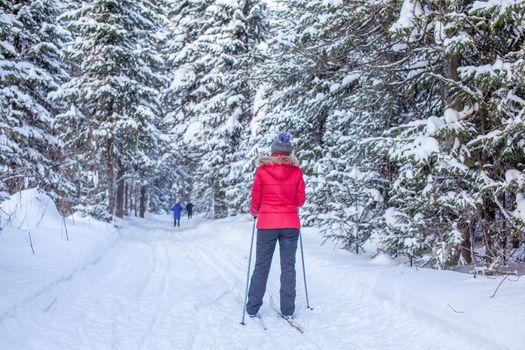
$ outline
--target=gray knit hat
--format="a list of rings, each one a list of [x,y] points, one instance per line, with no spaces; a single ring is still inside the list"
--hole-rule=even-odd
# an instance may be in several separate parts
[[[293,149],[292,148],[291,140],[292,136],[287,132],[280,132],[277,136],[275,140],[273,142],[271,146],[271,153],[272,155],[277,154],[284,154],[289,155],[291,154]]]

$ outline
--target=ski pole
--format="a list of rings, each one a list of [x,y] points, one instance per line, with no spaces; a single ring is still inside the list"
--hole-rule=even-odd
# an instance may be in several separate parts
[[[303,248],[302,235],[301,233],[299,234],[301,253],[302,262],[303,274],[305,291],[307,306],[307,307],[309,310],[313,310],[314,309],[310,307],[309,302],[307,286],[306,273],[305,268],[304,257]]]
[[[256,218],[254,218],[253,225],[251,240],[250,247],[250,251],[249,256],[247,273],[246,284],[245,294],[243,306],[243,313],[241,323],[243,325],[245,325],[244,319],[245,321],[246,307],[247,299],[249,284],[250,271],[252,254],[254,238],[256,223]]]

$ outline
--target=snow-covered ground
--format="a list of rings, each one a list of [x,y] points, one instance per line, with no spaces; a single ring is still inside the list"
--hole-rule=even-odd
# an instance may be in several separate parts
[[[0,234],[0,349],[416,349],[525,349],[525,335],[522,331],[525,317],[525,280],[506,279],[492,297],[502,278],[473,277],[467,274],[405,267],[381,255],[374,260],[325,245],[316,229],[304,229],[303,236],[311,310],[307,310],[299,258],[296,318],[306,330],[303,335],[287,325],[266,303],[261,310],[268,330],[264,331],[249,318],[245,327],[239,324],[243,313],[240,299],[244,291],[252,221],[245,216],[209,222],[197,217],[191,221],[183,220],[181,228],[174,229],[169,216],[149,216],[145,219],[129,218],[117,232],[111,225],[77,217],[66,221],[70,241],[65,240],[64,223],[44,196],[30,192],[18,203],[28,210],[28,220],[11,222]],[[279,288],[279,261],[276,253],[266,293],[278,302]],[[28,243],[28,231],[32,234],[35,256]],[[3,210],[14,209],[12,200]]]

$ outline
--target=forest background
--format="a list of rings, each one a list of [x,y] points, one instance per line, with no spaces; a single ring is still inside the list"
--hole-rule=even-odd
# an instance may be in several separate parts
[[[525,45],[525,1],[369,0],[260,1],[256,0],[102,0],[80,1],[54,0],[0,1],[0,200],[24,188],[39,187],[55,200],[64,216],[76,210],[102,219],[169,210],[173,200],[192,201],[200,212],[218,218],[247,212],[256,158],[267,153],[278,130],[292,133],[294,148],[305,175],[308,199],[301,213],[304,225],[319,225],[324,235],[359,253],[371,242],[383,253],[406,257],[414,264],[439,268],[475,267],[496,271],[525,259]]]

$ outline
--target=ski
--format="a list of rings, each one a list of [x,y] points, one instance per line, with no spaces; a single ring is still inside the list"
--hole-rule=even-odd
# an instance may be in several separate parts
[[[288,318],[281,314],[281,313],[277,308],[274,303],[272,297],[270,297],[270,305],[273,310],[282,318],[287,321],[288,324],[293,328],[301,333],[304,333],[304,329],[303,328],[299,323],[292,319]]]
[[[255,315],[257,316],[253,317],[248,316],[248,318],[253,319],[254,322],[259,325],[262,329],[266,331],[267,329],[267,327],[262,318],[260,315]],[[243,305],[243,300],[241,295],[239,293],[237,296],[237,300],[240,305]],[[245,325],[246,324],[241,322],[241,324]]]
[[[304,333],[304,330],[302,326],[296,321],[292,319],[286,317],[280,313],[281,312],[276,311],[280,317],[284,319],[290,326],[296,330],[301,333]]]
[[[301,333],[304,333],[304,331],[302,327],[299,323],[292,319],[287,318],[283,315],[279,313],[279,314],[283,319],[287,321],[290,326],[295,329]]]
[[[259,315],[258,315],[254,317],[249,317],[256,323],[264,330],[266,331],[267,330],[267,326],[266,325],[262,319],[263,318]]]

